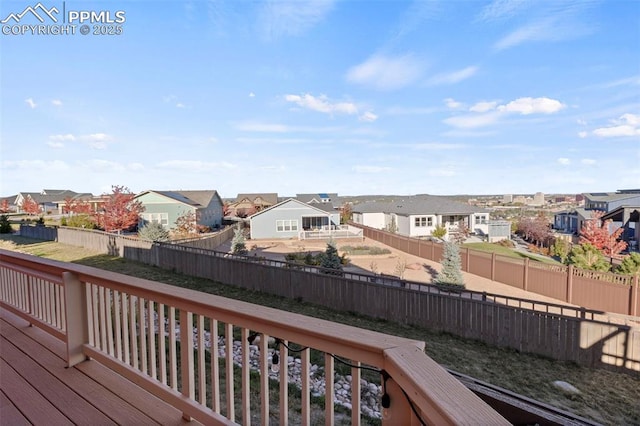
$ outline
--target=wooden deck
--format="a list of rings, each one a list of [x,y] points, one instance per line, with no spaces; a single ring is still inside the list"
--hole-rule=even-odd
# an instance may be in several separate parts
[[[30,327],[27,322],[3,309],[0,309],[0,425],[64,425],[68,424],[85,425],[148,425],[155,424],[170,425],[187,424],[192,425],[200,423],[183,421],[181,412],[95,361],[85,361],[72,368],[67,368],[64,360],[65,346],[63,342],[35,327]]]

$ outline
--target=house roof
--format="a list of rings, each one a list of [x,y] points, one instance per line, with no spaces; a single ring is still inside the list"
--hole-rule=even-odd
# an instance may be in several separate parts
[[[222,202],[216,190],[203,190],[181,191],[164,191],[148,190],[139,194],[134,198],[137,198],[147,193],[152,192],[165,196],[174,200],[191,206],[197,208],[202,208],[206,207],[211,203],[212,199],[216,197]]]
[[[640,211],[640,205],[623,205],[607,213],[602,216],[602,220],[609,220],[607,219],[617,220],[622,218],[624,213],[627,211],[631,214],[635,213],[635,218]]]
[[[341,205],[339,197],[337,193],[308,193],[306,194],[296,194],[296,199],[303,202],[308,203],[316,202],[321,204],[323,199],[327,199],[331,201],[324,202],[331,205],[335,208],[337,208]]]
[[[322,206],[319,204],[311,204],[303,202],[295,198],[289,198],[282,201],[250,216],[251,219],[257,216],[278,208],[279,207],[289,202],[293,202],[301,205],[305,207],[310,208],[317,211],[323,215],[323,216],[327,216],[331,213],[337,213],[331,208],[327,211],[320,208]],[[330,207],[329,205],[325,207]]]
[[[582,193],[588,200],[596,202],[608,202],[622,200],[629,198],[633,198],[638,197],[638,193],[630,192],[633,190],[624,190],[629,192],[621,193],[616,192],[600,193]]]
[[[278,201],[278,193],[239,193],[235,201],[240,203],[244,198],[248,199],[253,202],[256,198],[260,198],[265,201],[272,204],[276,204]]]
[[[68,197],[75,197],[80,194],[70,190],[44,190],[40,193],[36,192],[22,192],[18,194],[25,198],[29,197],[35,202],[39,204],[52,203],[56,203],[62,201]]]
[[[393,213],[401,215],[440,214],[459,214],[486,213],[488,210],[471,206],[444,196],[428,196],[422,196],[404,197],[385,201],[376,201],[363,203],[354,205],[352,211],[358,213]]]

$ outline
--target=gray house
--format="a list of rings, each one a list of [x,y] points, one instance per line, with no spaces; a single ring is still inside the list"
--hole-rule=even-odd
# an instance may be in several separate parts
[[[251,230],[250,234],[252,239],[281,239],[298,238],[301,231],[307,231],[317,229],[331,229],[340,225],[340,221],[339,212],[334,210],[331,205],[323,206],[317,203],[309,204],[293,198],[290,198],[255,214],[250,217],[250,226]]]
[[[176,220],[183,215],[192,213],[195,215],[197,225],[206,226],[212,228],[216,228],[221,225],[223,213],[222,210],[223,203],[217,191],[213,190],[173,191],[159,191],[147,190],[135,196],[134,200],[140,202],[144,207],[144,211],[141,215],[141,220],[143,223],[150,222],[156,222],[162,224],[165,228],[170,229],[175,228]]]

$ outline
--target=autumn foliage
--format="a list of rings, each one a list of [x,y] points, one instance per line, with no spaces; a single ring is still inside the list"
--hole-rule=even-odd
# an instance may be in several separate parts
[[[585,221],[580,231],[580,243],[583,244],[589,243],[599,250],[606,256],[611,257],[617,255],[627,247],[627,243],[619,239],[624,229],[620,227],[611,233],[608,231],[612,220],[602,220],[603,212],[594,211],[591,218]]]
[[[4,199],[0,204],[0,213],[9,213],[10,211],[10,207],[7,199]]]
[[[543,212],[535,217],[521,217],[517,223],[517,233],[521,235],[525,240],[536,243],[539,247],[544,246],[548,246],[551,240],[552,235],[549,222]]]
[[[41,209],[38,203],[33,200],[32,198],[28,197],[26,197],[23,202],[21,207],[24,212],[30,215],[36,215],[41,213]]]
[[[131,193],[128,187],[121,186],[112,186],[112,193],[105,195],[105,201],[102,207],[101,211],[95,213],[94,218],[98,226],[107,232],[116,232],[128,230],[136,226],[139,220],[139,216],[144,210],[144,206],[138,201],[133,201],[135,194]]]
[[[64,213],[83,214],[92,214],[93,210],[90,203],[88,201],[74,198],[70,197],[64,198],[65,205],[64,209]]]

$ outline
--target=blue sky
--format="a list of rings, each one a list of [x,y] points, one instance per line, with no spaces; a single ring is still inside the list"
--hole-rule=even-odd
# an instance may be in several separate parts
[[[1,108],[0,195],[51,188],[97,193],[109,192],[112,185],[125,185],[135,192],[151,189],[217,189],[223,197],[234,197],[239,192],[275,192],[284,195],[307,192],[336,192],[342,195],[428,193],[432,194],[573,193],[640,187],[640,1],[535,1],[531,0],[461,1],[235,1],[110,1],[41,1],[46,10],[125,13],[121,35],[7,35],[12,26],[39,23],[27,13],[18,24],[9,18],[0,37],[0,96]],[[1,1],[0,21],[38,3]]]

